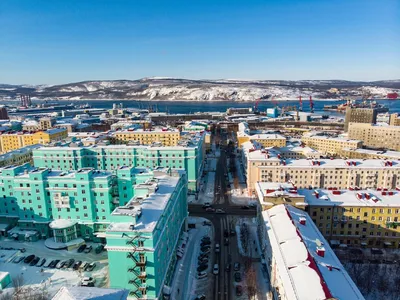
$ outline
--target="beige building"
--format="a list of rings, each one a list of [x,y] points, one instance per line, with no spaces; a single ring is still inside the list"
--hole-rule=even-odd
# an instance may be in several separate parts
[[[54,118],[44,117],[39,119],[39,129],[44,131],[52,128],[55,124],[55,120]]]
[[[340,151],[340,155],[343,157],[350,159],[383,159],[396,160],[400,160],[400,152],[398,151],[382,150],[384,151],[358,148],[360,149],[353,149],[345,148]]]
[[[241,122],[238,126],[237,138],[239,148],[243,143],[250,142],[256,142],[265,147],[286,147],[286,138],[280,134],[268,133],[250,134],[250,130],[246,122]]]
[[[276,157],[271,157],[269,153],[258,150],[249,153],[246,168],[247,183],[249,195],[254,194],[254,187],[256,182],[276,182],[283,183],[288,182],[292,183],[299,188],[335,188],[346,189],[359,187],[364,189],[381,187],[393,189],[400,185],[400,165],[397,161],[373,160],[358,160],[328,159],[310,160],[306,159],[294,160],[283,160]]]
[[[348,133],[349,138],[353,139],[362,140],[364,145],[368,147],[377,148],[384,148],[392,150],[400,151],[400,126],[389,126],[391,125],[383,126],[379,126],[372,124],[350,123]]]
[[[324,135],[320,135],[317,133],[305,133],[301,139],[304,144],[317,150],[321,152],[321,153],[334,155],[339,153],[343,148],[356,149],[362,147],[362,141],[343,138],[341,137],[331,137]]]
[[[350,106],[346,108],[345,119],[344,131],[346,132],[348,131],[349,123],[353,122],[354,123],[364,123],[375,124],[376,122],[378,111],[376,108],[358,108],[350,107]]]
[[[397,113],[393,113],[395,114],[391,114],[389,120],[389,125],[394,126],[400,126],[400,121],[399,114]]]
[[[144,130],[143,129],[131,130],[118,131],[111,134],[111,139],[113,143],[118,144],[122,144],[132,142],[137,142],[143,145],[150,145],[153,143],[158,142],[165,146],[176,146],[180,139],[180,131],[176,129],[162,128],[163,129],[157,128],[156,129]]]

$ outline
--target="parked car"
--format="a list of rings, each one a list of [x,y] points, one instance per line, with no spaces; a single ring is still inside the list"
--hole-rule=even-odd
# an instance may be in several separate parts
[[[93,271],[96,266],[96,263],[93,262],[89,264],[85,269],[85,271]]]
[[[209,202],[205,202],[202,207],[205,209],[212,206],[211,205]]]
[[[84,277],[81,282],[81,286],[92,287],[94,287],[95,279],[91,277]]]
[[[217,244],[215,244],[215,252],[218,253],[220,252],[220,246],[217,242]]]
[[[98,245],[95,249],[95,253],[97,254],[101,254],[99,253],[103,252],[105,246],[102,244]]]
[[[208,265],[202,265],[197,268],[197,272],[201,272],[206,270],[208,267]]]
[[[61,260],[54,260],[47,266],[50,268],[55,268],[56,266],[60,261]]]
[[[60,261],[56,264],[55,268],[59,269],[63,268],[66,263],[66,261]]]
[[[218,264],[214,264],[213,270],[213,274],[216,275],[220,274],[219,273],[219,265]]]
[[[18,256],[13,259],[13,263],[17,263],[16,264],[21,262],[21,261],[25,259],[25,256]]]
[[[82,261],[76,261],[73,265],[73,270],[78,270],[82,263]]]
[[[211,238],[207,236],[204,236],[202,239],[202,241],[211,241]]]
[[[77,250],[78,253],[82,253],[85,249],[86,248],[86,244],[84,244],[80,246]]]
[[[30,266],[34,266],[40,261],[40,257],[36,256],[29,264]]]
[[[234,275],[234,278],[235,282],[240,282],[241,280],[241,276],[240,272],[236,272]]]
[[[210,252],[210,249],[206,249],[208,250],[202,252],[201,254],[206,254],[207,256]]]
[[[89,246],[84,249],[84,253],[90,253],[92,251],[93,247],[91,245]]]
[[[201,247],[200,251],[201,249],[201,252],[205,253],[203,252],[205,252],[209,250],[210,250],[211,246],[209,245]]]
[[[239,271],[240,269],[240,263],[239,262],[235,262],[234,265],[234,269],[235,271]]]
[[[227,246],[229,245],[229,240],[230,239],[226,238],[224,240],[224,245]]]
[[[208,276],[207,272],[203,271],[202,272],[198,272],[196,277],[199,279],[206,278]]]
[[[212,223],[209,221],[204,221],[203,224],[205,226],[212,226]]]
[[[203,294],[202,295],[198,295],[195,299],[194,297],[194,300],[205,300],[206,298],[207,297]]]
[[[236,235],[236,231],[233,229],[231,229],[230,232],[230,236],[235,236]]]
[[[35,258],[35,254],[34,256],[33,254],[28,256],[24,259],[24,263],[29,263]]]
[[[211,243],[211,241],[209,240],[205,240],[201,242],[201,246],[210,245]]]
[[[211,207],[207,207],[206,210],[206,212],[215,212],[215,209]]]
[[[86,268],[89,264],[89,263],[85,261],[85,262],[82,263],[80,267],[80,269],[85,270]]]
[[[218,214],[225,214],[225,211],[222,209],[219,208],[214,211]]]
[[[241,285],[237,285],[235,290],[236,292],[236,296],[241,296],[243,292],[242,286]]]
[[[229,232],[226,228],[224,231],[224,237],[228,237],[229,236]]]
[[[68,268],[71,268],[73,265],[75,261],[75,260],[71,258],[72,259],[67,260],[64,266],[62,267],[66,269]]]
[[[45,262],[46,264],[46,259],[44,258],[35,266],[40,267],[44,266]]]

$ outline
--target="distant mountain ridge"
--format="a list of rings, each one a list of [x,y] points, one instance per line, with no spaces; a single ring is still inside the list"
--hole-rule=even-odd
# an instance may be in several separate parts
[[[297,81],[279,80],[240,80],[232,79],[210,80],[197,80],[161,77],[154,77],[135,80],[101,80],[87,81],[50,86],[46,85],[22,85],[0,84],[0,99],[15,99],[21,94],[28,94],[34,99],[84,100],[97,99],[115,99],[128,100],[132,99],[145,100],[179,100],[212,101],[220,100],[231,101],[252,101],[258,98],[268,99],[275,95],[275,100],[290,100],[295,99],[299,96],[307,97],[311,96],[315,99],[341,99],[345,97],[361,97],[364,93],[376,98],[385,98],[388,93],[395,92],[400,93],[400,80],[384,80],[371,82],[338,80],[301,80]]]

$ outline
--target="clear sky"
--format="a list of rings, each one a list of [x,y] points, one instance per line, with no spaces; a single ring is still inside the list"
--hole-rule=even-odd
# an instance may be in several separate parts
[[[400,0],[249,0],[245,1],[191,0],[181,1],[129,0],[0,0],[0,83],[27,84],[55,84],[98,79],[136,79],[144,77],[161,76],[200,79],[326,79],[371,80],[400,79]]]

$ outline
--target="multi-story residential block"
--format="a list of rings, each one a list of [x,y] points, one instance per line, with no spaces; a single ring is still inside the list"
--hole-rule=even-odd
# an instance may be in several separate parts
[[[311,132],[303,134],[302,139],[301,139],[304,144],[315,149],[324,154],[335,155],[340,153],[343,148],[356,149],[362,147],[362,141],[358,140],[351,140],[346,138],[338,137],[332,137],[324,135],[321,133]]]
[[[22,132],[14,133],[6,133],[0,134],[0,153],[5,153],[14,150],[19,149],[23,147],[35,144],[46,144],[55,141],[59,141],[65,139],[67,136],[67,131],[64,129],[50,129],[45,131],[40,131],[33,133],[26,133]]]
[[[346,109],[344,131],[347,132],[349,127],[349,123],[362,123],[375,124],[377,119],[377,114],[382,112],[386,112],[389,110],[386,108],[366,108],[354,107],[348,106]]]
[[[42,145],[36,144],[37,145],[32,145],[23,147],[23,148],[12,151],[5,154],[0,155],[0,167],[4,167],[14,165],[19,165],[27,163],[33,163],[33,159],[32,158],[34,149],[37,149],[42,147]]]
[[[148,130],[139,129],[118,131],[111,134],[111,139],[114,143],[119,144],[126,144],[132,141],[135,141],[142,145],[150,145],[154,143],[160,143],[164,146],[177,146],[180,139],[180,131],[176,129],[166,128],[153,128]]]
[[[56,120],[54,118],[46,117],[44,117],[39,119],[39,129],[43,131],[53,128],[54,124],[55,126]]]
[[[262,212],[260,219],[262,250],[265,256],[270,280],[272,298],[284,300],[327,299],[339,299],[360,300],[364,298],[321,233],[305,212],[289,205],[281,204]]]
[[[9,118],[7,108],[3,105],[1,105],[0,108],[0,120],[8,120]]]
[[[395,161],[373,160],[355,160],[333,159],[310,160],[304,159],[294,160],[290,159],[286,160],[275,157],[271,157],[271,153],[266,150],[257,150],[249,153],[247,164],[247,183],[249,194],[254,194],[254,184],[259,181],[266,182],[292,182],[299,188],[334,188],[347,189],[351,187],[370,188],[396,188],[400,182],[400,164]]]
[[[33,158],[35,167],[48,168],[62,170],[76,170],[82,168],[91,167],[100,170],[107,170],[114,171],[122,166],[145,167],[150,168],[165,167],[169,167],[173,169],[184,169],[187,173],[189,189],[190,192],[195,192],[199,188],[205,154],[204,139],[205,134],[184,135],[177,146],[147,146],[113,145],[105,146],[97,145],[86,147],[79,146],[43,147],[34,151]]]
[[[39,123],[35,120],[25,120],[22,125],[22,129],[23,131],[27,131],[34,132],[39,130]]]
[[[400,151],[380,150],[365,149],[361,148],[355,149],[344,148],[340,151],[340,155],[347,158],[352,159],[379,159],[396,160],[400,160]]]
[[[393,113],[395,114],[390,114],[389,121],[389,125],[394,126],[400,126],[400,118],[398,113]]]
[[[368,147],[376,148],[380,149],[384,148],[392,150],[400,151],[400,126],[380,125],[357,123],[350,123],[349,125],[348,134],[349,138],[354,139],[362,140],[364,145]]]
[[[130,296],[134,299],[162,299],[163,285],[169,285],[172,277],[176,258],[176,248],[180,242],[179,237],[186,226],[185,222],[187,215],[187,185],[186,176],[178,172],[173,172],[171,176],[161,175],[145,183],[135,186],[135,194],[126,204],[115,209],[110,216],[111,223],[106,232],[107,248],[109,261],[110,287],[115,288],[125,288],[130,290]]]
[[[256,142],[260,144],[264,147],[286,147],[286,138],[280,134],[270,133],[263,133],[251,134],[247,124],[248,123],[242,122],[238,125],[237,137],[238,143],[239,148],[243,143],[253,141],[251,142]]]

